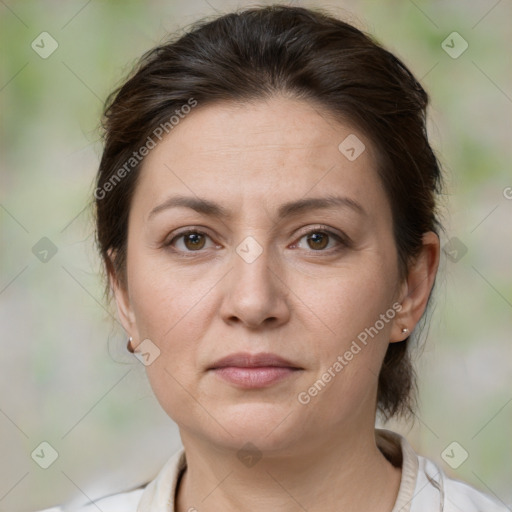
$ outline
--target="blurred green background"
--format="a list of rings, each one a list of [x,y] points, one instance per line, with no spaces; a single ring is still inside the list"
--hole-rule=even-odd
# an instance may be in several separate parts
[[[180,444],[177,428],[159,407],[147,383],[142,365],[125,352],[125,336],[114,319],[116,311],[106,304],[95,250],[90,202],[101,149],[98,127],[103,102],[143,52],[197,19],[251,4],[221,0],[159,1],[0,1],[1,74],[0,79],[1,125],[1,180],[0,213],[1,232],[0,323],[0,511],[29,511],[62,502],[74,496],[94,498],[148,481]],[[512,118],[511,3],[506,1],[348,1],[299,3],[304,6],[323,7],[372,34],[405,61],[431,95],[430,134],[446,174],[447,190],[442,202],[447,233],[435,309],[425,345],[417,353],[421,405],[413,424],[391,423],[387,427],[405,434],[418,452],[437,461],[449,475],[465,480],[511,506],[512,343],[512,184],[510,140]],[[47,469],[40,468],[30,455],[45,440],[58,452],[58,459]],[[454,440],[469,454],[467,460],[454,470],[440,456]],[[456,49],[467,42],[468,48],[455,58],[442,42],[457,31]],[[59,46],[51,55],[41,58],[53,42],[41,32],[47,32]]]

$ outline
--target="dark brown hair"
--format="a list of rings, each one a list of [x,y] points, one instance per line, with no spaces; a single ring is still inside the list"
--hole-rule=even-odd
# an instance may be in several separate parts
[[[427,93],[401,61],[357,28],[324,12],[297,7],[276,5],[267,7],[247,9],[195,24],[188,32],[145,53],[127,81],[107,98],[103,120],[104,146],[95,191],[98,246],[108,272],[125,285],[126,254],[129,210],[142,160],[130,160],[136,152],[154,138],[158,126],[170,127],[169,119],[193,101],[202,106],[221,101],[242,102],[263,99],[279,94],[314,102],[335,118],[349,122],[369,138],[378,154],[378,171],[391,206],[401,278],[405,277],[408,266],[421,249],[423,233],[440,229],[436,213],[436,195],[441,189],[440,166],[429,144],[426,129]],[[390,343],[379,376],[377,406],[385,418],[411,411],[415,397],[415,379],[407,341],[400,343]]]

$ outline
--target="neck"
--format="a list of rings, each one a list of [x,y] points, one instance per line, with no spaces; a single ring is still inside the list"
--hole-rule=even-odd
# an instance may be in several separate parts
[[[229,449],[216,446],[182,432],[182,438],[187,459],[187,469],[181,481],[177,495],[177,512],[187,512],[191,511],[212,512],[220,510],[227,512],[241,512],[259,510],[270,510],[278,512],[295,512],[299,510],[330,512],[338,511],[351,512],[370,510],[377,512],[390,512],[396,500],[400,483],[401,470],[391,465],[377,447],[373,428],[364,432],[359,431],[350,436],[337,434],[334,439],[323,435],[321,441],[305,441],[298,447],[282,452],[269,451],[261,454],[261,459],[247,457],[240,460],[237,449]]]

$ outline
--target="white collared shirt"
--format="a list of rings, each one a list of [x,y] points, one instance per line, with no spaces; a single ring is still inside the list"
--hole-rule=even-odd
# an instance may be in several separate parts
[[[405,438],[393,432],[383,429],[376,429],[376,438],[378,446],[388,459],[396,464],[401,464],[402,473],[398,496],[391,512],[510,512],[506,505],[460,481],[449,478],[434,462],[416,454]],[[133,491],[109,496],[80,507],[72,506],[65,506],[45,510],[40,512],[98,512],[98,508],[103,512],[175,512],[175,495],[179,480],[186,467],[185,450],[182,448],[170,458],[155,478],[143,488]]]

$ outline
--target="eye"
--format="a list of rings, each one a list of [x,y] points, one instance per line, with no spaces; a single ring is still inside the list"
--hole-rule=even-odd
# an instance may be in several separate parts
[[[340,235],[329,230],[321,228],[316,228],[305,233],[294,246],[301,248],[308,248],[314,251],[320,252],[321,251],[327,252],[345,247],[349,245],[346,239]],[[307,247],[304,247],[303,243],[307,244]],[[301,241],[305,240],[305,242]]]
[[[166,245],[171,246],[178,251],[187,252],[197,252],[205,248],[207,241],[212,239],[205,233],[197,230],[192,230],[188,230],[178,234],[171,239]]]

